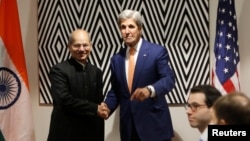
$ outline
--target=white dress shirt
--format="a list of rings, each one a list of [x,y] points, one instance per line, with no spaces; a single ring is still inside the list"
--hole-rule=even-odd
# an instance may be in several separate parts
[[[134,48],[135,48],[135,52],[134,57],[135,60],[134,61],[136,66],[136,63],[139,52],[140,49],[142,44],[142,39],[141,37],[138,43]],[[126,72],[126,77],[128,81],[128,67],[129,57],[129,53],[130,47],[127,47],[126,54],[125,66]],[[152,92],[151,97],[155,97],[155,90],[153,86],[149,85],[150,89],[151,87]]]

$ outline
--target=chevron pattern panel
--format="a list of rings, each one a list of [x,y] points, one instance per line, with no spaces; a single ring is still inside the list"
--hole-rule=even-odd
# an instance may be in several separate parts
[[[188,94],[188,90],[193,86],[199,84],[208,84],[210,71],[209,56],[209,35],[208,8],[209,0],[50,0],[38,0],[38,26],[39,66],[39,93],[40,97],[39,101],[41,105],[52,104],[52,99],[49,92],[50,82],[48,78],[49,69],[54,65],[71,57],[66,47],[69,35],[75,28],[83,28],[90,32],[93,44],[93,49],[89,61],[103,70],[104,90],[105,95],[110,88],[110,72],[109,68],[111,56],[118,52],[121,47],[123,47],[118,26],[116,22],[118,14],[125,9],[132,9],[140,11],[143,16],[144,22],[143,38],[153,42],[164,46],[168,49],[170,57],[170,64],[174,71],[176,76],[176,86],[166,97],[168,104],[181,104],[186,102]]]

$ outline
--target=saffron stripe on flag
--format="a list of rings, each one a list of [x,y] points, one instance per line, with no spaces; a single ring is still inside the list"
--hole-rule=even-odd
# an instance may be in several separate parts
[[[35,141],[33,118],[30,96],[29,91],[28,78],[27,74],[22,41],[20,25],[19,20],[18,9],[16,0],[0,0],[0,58],[0,84],[2,96],[1,94],[0,99],[0,128],[4,137],[8,141]]]

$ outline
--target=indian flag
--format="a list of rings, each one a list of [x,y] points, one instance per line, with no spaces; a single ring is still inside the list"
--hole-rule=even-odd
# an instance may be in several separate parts
[[[0,0],[0,130],[2,134],[5,141],[35,141],[33,118],[30,98],[29,89],[28,78],[27,74],[22,41],[19,19],[18,13],[17,4],[16,0]]]

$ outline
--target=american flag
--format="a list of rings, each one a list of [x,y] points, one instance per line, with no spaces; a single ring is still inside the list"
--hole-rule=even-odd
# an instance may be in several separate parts
[[[212,84],[222,92],[222,94],[226,94],[233,91],[240,91],[239,74],[240,61],[239,52],[238,37],[237,28],[237,24],[234,0],[219,0],[217,12],[216,33],[214,48],[215,62],[213,67],[212,76]]]

